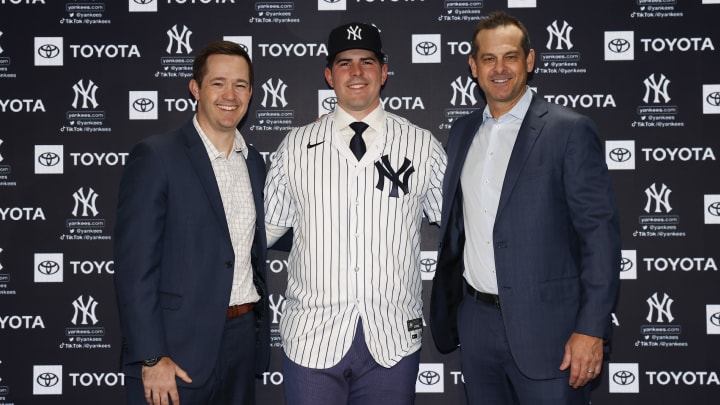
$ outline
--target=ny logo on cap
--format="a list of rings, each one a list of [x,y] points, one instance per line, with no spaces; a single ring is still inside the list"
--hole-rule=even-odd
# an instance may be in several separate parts
[[[347,29],[347,39],[350,40],[362,40],[362,37],[361,32],[362,30],[360,26],[349,26]]]

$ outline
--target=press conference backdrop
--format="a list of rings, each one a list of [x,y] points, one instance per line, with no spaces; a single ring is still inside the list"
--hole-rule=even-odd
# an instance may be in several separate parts
[[[384,108],[432,131],[444,143],[454,120],[484,106],[467,66],[472,31],[478,19],[493,10],[507,9],[526,23],[536,50],[536,67],[529,84],[546,100],[577,109],[597,122],[619,202],[623,244],[620,299],[613,317],[614,335],[611,355],[594,389],[593,404],[717,404],[720,397],[720,253],[720,170],[720,119],[720,0],[535,1],[367,0],[246,1],[242,0],[132,0],[122,1],[0,0],[0,404],[123,404],[125,378],[119,371],[119,328],[113,289],[113,233],[118,182],[131,146],[144,137],[175,128],[191,117],[197,106],[187,89],[193,56],[206,42],[225,38],[245,45],[256,67],[253,100],[240,132],[271,162],[277,145],[288,131],[330,111],[336,102],[323,77],[327,32],[342,23],[357,19],[380,27],[389,64],[389,77],[381,98]],[[464,404],[465,398],[458,354],[439,355],[426,327],[417,384],[417,404]],[[282,404],[281,342],[276,329],[283,309],[287,263],[285,254],[272,253],[268,261],[274,349],[270,369],[257,383],[259,404]],[[428,303],[436,257],[437,227],[424,224],[421,268]]]

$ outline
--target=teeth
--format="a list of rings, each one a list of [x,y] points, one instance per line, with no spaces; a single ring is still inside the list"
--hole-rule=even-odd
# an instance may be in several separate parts
[[[218,105],[218,109],[219,108],[226,111],[232,111],[238,108],[236,107],[238,106],[228,106]]]

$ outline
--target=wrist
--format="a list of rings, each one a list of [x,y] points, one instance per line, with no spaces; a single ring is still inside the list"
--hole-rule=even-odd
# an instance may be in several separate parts
[[[160,357],[149,358],[149,359],[144,360],[141,362],[143,366],[148,367],[152,367],[158,364],[158,363],[162,358],[164,356],[160,356]]]

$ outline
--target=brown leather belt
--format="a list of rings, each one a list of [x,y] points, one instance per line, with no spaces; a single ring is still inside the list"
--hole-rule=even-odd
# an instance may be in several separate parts
[[[228,307],[226,319],[232,319],[238,317],[247,313],[253,309],[255,303],[246,303],[241,305],[235,305]]]
[[[467,285],[467,291],[475,300],[493,305],[495,305],[499,310],[500,306],[499,296],[498,295],[481,292],[478,291],[469,285]]]

